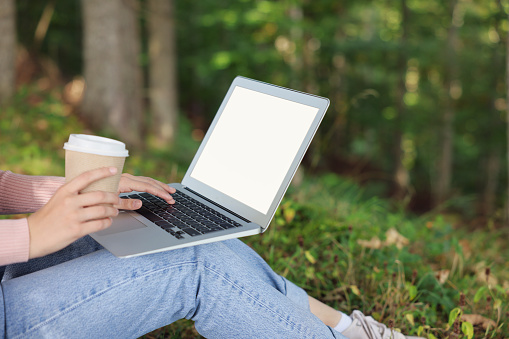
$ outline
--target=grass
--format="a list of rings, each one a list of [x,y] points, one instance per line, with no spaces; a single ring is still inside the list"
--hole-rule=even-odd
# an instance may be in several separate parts
[[[393,324],[404,333],[432,338],[509,338],[509,259],[508,231],[488,221],[483,229],[471,230],[458,218],[451,219],[448,215],[413,216],[394,208],[390,202],[367,194],[368,190],[347,179],[330,174],[315,177],[307,176],[299,186],[291,185],[269,229],[263,235],[244,238],[245,242],[263,256],[275,271],[288,278],[307,290],[309,294],[348,314],[356,308],[386,324]],[[12,104],[1,111],[0,130],[0,168],[20,173],[39,175],[63,175],[63,144],[70,133],[90,133],[59,97],[58,91],[43,94],[33,88],[22,88]],[[131,154],[126,164],[126,171],[134,174],[152,176],[164,181],[179,181],[199,143],[190,137],[191,127],[184,121],[174,150],[148,149],[142,154]],[[144,338],[199,338],[191,321],[182,320],[148,334]],[[460,321],[462,315],[476,315],[464,321]],[[489,320],[493,321],[488,328],[482,326]]]

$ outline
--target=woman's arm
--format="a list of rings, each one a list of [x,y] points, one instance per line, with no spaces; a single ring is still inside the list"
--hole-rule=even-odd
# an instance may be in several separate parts
[[[14,219],[0,220],[0,266],[6,265],[11,263],[28,261],[29,257],[29,239],[30,241],[27,219],[23,218],[24,219]]]
[[[0,214],[9,214],[28,213],[36,211],[49,201],[59,187],[64,184],[65,179],[60,177],[52,177],[32,176],[15,174],[11,172],[0,171]],[[16,262],[26,262],[29,258],[29,243],[30,239],[27,218],[19,219],[0,220],[0,266]]]
[[[65,179],[62,177],[34,176],[15,174],[9,171],[0,171],[0,214],[11,214],[32,213],[44,206],[61,186],[65,183]]]
[[[14,174],[10,172],[0,172],[0,213],[16,213],[38,211],[27,219],[20,219],[0,220],[0,266],[18,262],[24,262],[30,258],[42,256],[63,248],[71,242],[82,236],[109,226],[111,222],[111,217],[117,214],[119,209],[137,209],[142,206],[140,200],[120,199],[114,193],[94,192],[79,194],[82,189],[94,181],[113,174],[107,167],[82,174],[66,185],[63,178],[53,177],[33,177]],[[158,196],[170,203],[175,203],[170,194],[175,192],[174,188],[169,187],[163,183],[148,177],[137,177],[127,174],[123,174],[119,184],[119,193],[129,192],[134,190],[148,192]],[[99,206],[102,204],[111,204],[113,207]]]

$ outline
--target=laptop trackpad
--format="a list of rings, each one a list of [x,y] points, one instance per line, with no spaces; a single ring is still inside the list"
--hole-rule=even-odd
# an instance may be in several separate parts
[[[104,230],[95,233],[95,235],[102,236],[114,234],[118,233],[148,227],[135,218],[126,213],[127,212],[121,211],[118,216],[113,219],[112,225],[108,228]]]

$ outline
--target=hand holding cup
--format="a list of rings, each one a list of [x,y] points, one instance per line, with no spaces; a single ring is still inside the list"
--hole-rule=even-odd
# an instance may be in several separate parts
[[[129,174],[122,174],[125,159],[128,155],[125,144],[115,140],[95,136],[71,134],[69,140],[64,146],[66,153],[66,184],[60,188],[45,206],[27,218],[30,234],[30,258],[40,257],[57,251],[65,247],[82,236],[102,230],[110,226],[114,216],[118,215],[120,209],[135,210],[141,206],[141,200],[120,199],[118,193],[130,192],[134,190],[148,192],[157,196],[171,204],[175,202],[170,194],[175,192],[175,189],[159,181],[146,177],[136,177]]]
[[[84,189],[99,180],[110,178],[119,173],[116,167],[104,167],[83,173],[59,188],[49,202],[36,212],[28,217],[28,223],[30,236],[29,253],[30,258],[40,257],[58,251],[80,238],[88,234],[102,230],[110,226],[112,222],[112,217],[118,215],[119,211],[114,205],[120,205],[120,199],[117,193],[97,191],[82,193]]]
[[[112,222],[112,217],[117,216],[119,212],[117,207],[121,205],[118,195],[118,188],[125,160],[128,154],[124,143],[115,140],[91,135],[71,134],[67,143],[64,144],[65,153],[65,168],[66,184],[60,188],[44,207],[28,217],[28,223],[30,235],[29,258],[38,257],[52,253],[63,248],[83,236],[103,229],[110,226]]]

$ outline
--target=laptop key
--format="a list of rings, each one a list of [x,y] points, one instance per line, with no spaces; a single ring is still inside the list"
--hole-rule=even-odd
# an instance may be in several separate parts
[[[178,220],[175,216],[169,213],[162,213],[161,215],[165,220],[169,221]]]
[[[181,229],[186,228],[189,226],[183,222],[179,221],[173,221],[172,223],[177,227]]]
[[[203,220],[205,221],[200,221],[201,224],[208,228],[217,226],[218,225],[213,222],[208,220]]]
[[[154,223],[158,226],[165,229],[175,227],[172,224],[164,220],[159,220],[161,221],[155,221]]]
[[[196,224],[192,226],[194,227],[193,228],[201,232],[209,229],[209,228],[201,224]]]
[[[185,228],[181,230],[188,234],[192,236],[200,235],[202,234],[198,231],[192,228]]]
[[[220,226],[225,229],[234,228],[235,228],[235,226],[231,224],[223,222],[224,223],[219,223]]]
[[[148,210],[143,208],[141,208],[137,210],[137,212],[146,218],[152,221],[157,221],[162,220],[160,217],[154,214]]]
[[[204,234],[205,234],[221,230],[224,230],[220,228],[215,228],[217,229],[208,229],[201,232]]]

